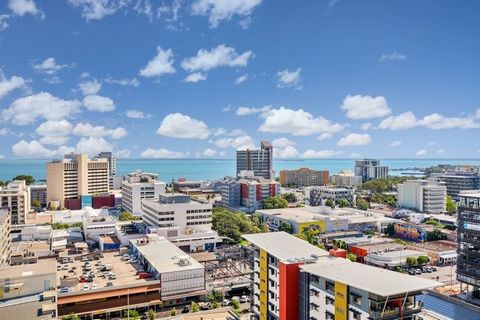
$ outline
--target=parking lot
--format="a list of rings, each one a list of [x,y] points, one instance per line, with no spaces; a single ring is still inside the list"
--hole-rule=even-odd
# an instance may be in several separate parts
[[[143,271],[142,266],[137,263],[133,263],[123,260],[121,255],[117,252],[107,252],[102,254],[104,256],[96,260],[92,258],[88,262],[91,270],[86,270],[85,265],[87,261],[75,260],[64,264],[61,258],[61,262],[57,263],[58,276],[60,285],[59,289],[66,287],[71,289],[64,289],[64,292],[75,292],[87,287],[91,290],[97,288],[103,288],[109,286],[116,286],[132,284],[133,283],[145,282],[149,279],[140,279],[137,273]],[[111,265],[111,270],[100,271],[103,265]],[[85,279],[85,283],[79,280],[83,275]],[[88,278],[90,274],[92,276],[90,280]],[[114,276],[109,276],[110,272]]]
[[[446,284],[450,284],[451,280],[456,281],[456,267],[455,265],[453,266],[441,266],[443,267],[438,266],[436,267],[437,271],[436,272],[428,273],[423,273],[417,276],[419,276],[423,278],[429,279],[445,283]]]

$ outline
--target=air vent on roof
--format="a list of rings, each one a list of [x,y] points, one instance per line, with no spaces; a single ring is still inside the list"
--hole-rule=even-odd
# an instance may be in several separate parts
[[[186,258],[180,258],[178,262],[178,265],[181,266],[186,266],[190,264],[190,261]]]

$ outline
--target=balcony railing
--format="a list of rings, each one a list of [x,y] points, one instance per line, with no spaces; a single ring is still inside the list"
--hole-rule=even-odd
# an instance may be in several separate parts
[[[369,310],[370,319],[374,320],[378,320],[397,319],[399,318],[401,307],[396,307],[390,308],[388,307],[383,310]],[[417,313],[421,311],[423,304],[418,301],[415,303],[406,304],[403,308],[403,316],[411,315]]]

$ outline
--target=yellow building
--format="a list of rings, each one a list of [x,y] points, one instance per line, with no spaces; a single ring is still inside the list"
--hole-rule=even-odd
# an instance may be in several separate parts
[[[90,160],[86,154],[73,154],[66,155],[64,159],[51,161],[47,165],[47,202],[57,204],[64,207],[65,199],[77,199],[84,195],[89,195],[100,194],[109,192],[109,163],[107,159]]]

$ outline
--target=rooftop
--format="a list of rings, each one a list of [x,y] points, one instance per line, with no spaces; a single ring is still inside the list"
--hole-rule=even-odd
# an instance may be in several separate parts
[[[270,233],[265,233],[242,235],[246,240],[258,247],[266,251],[270,254],[283,261],[304,260],[310,260],[320,256],[329,256],[328,252],[308,243],[305,241],[292,236],[285,232],[272,232]]]
[[[429,289],[442,285],[441,283],[423,278],[412,276],[384,269],[370,266],[358,263],[337,263],[330,261],[322,261],[321,263],[309,264],[300,267],[305,271],[318,276],[335,282],[346,283],[350,286],[356,288],[384,297]],[[336,264],[332,268],[332,263]]]
[[[159,236],[157,239],[151,240],[147,243],[141,243],[140,240],[132,241],[132,243],[138,250],[159,273],[182,271],[203,268],[203,265],[198,262],[176,246],[164,238]]]
[[[17,278],[21,277],[34,276],[44,274],[56,274],[56,261],[53,259],[49,259],[47,260],[40,260],[38,263],[21,265],[11,266],[0,268],[0,278]]]
[[[257,213],[274,216],[287,220],[294,221],[298,222],[298,223],[315,221],[333,219],[331,220],[339,219],[335,216],[330,216],[333,212],[330,208],[319,206],[321,207],[309,207],[293,208],[277,209],[273,209],[257,210]]]
[[[460,196],[476,198],[480,198],[480,190],[464,190],[466,191],[461,191],[459,195]]]

